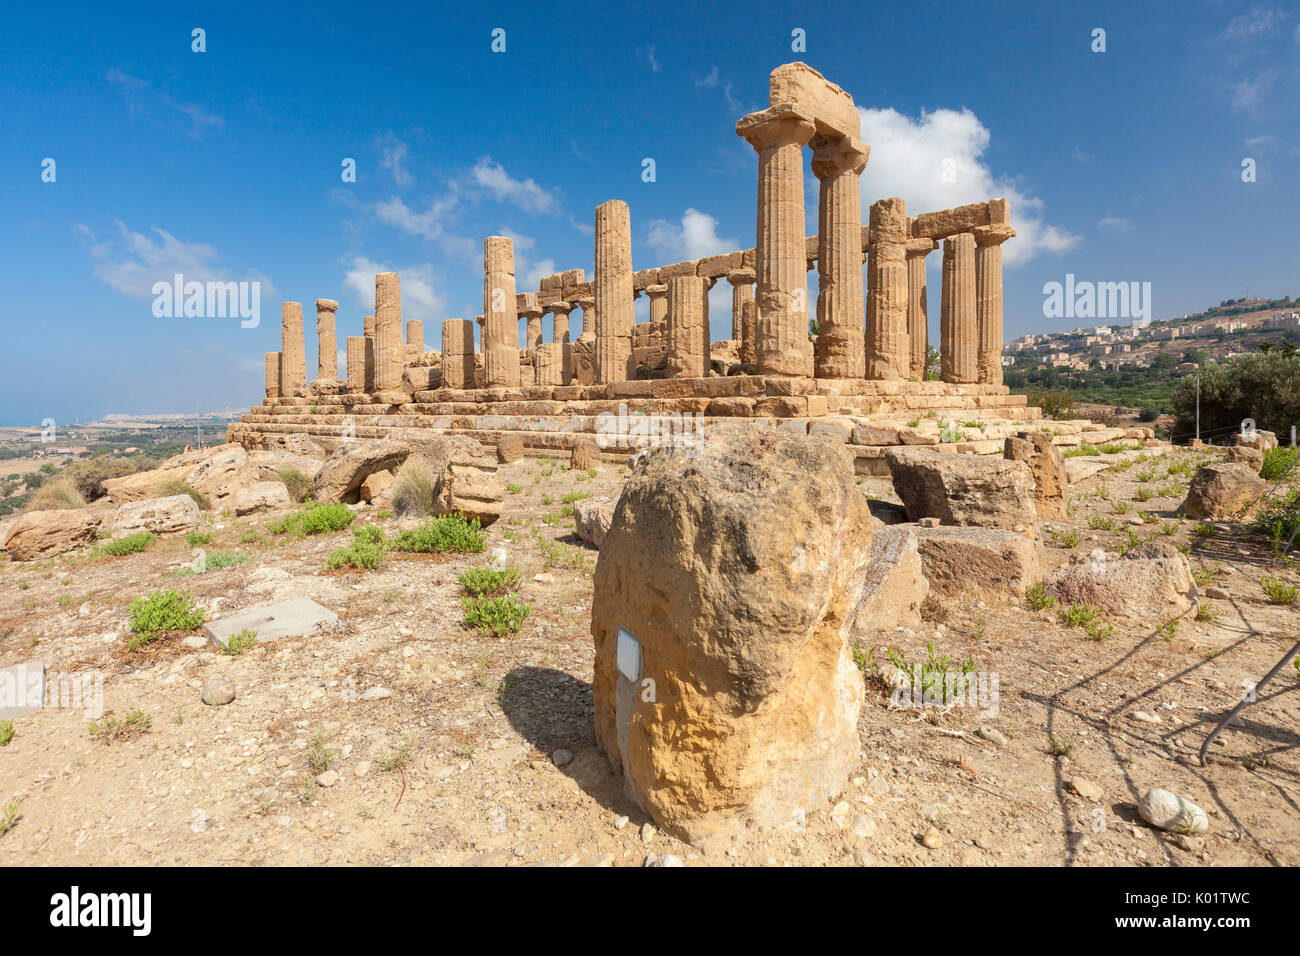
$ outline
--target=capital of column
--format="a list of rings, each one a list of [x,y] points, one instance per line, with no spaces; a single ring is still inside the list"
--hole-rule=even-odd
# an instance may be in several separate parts
[[[568,316],[576,305],[576,303],[562,300],[550,303],[544,307],[544,311],[549,311],[556,315]]]
[[[810,144],[813,150],[811,167],[814,174],[820,180],[838,173],[851,170],[854,174],[861,174],[868,162],[870,147],[854,137],[846,136],[831,140],[818,133],[812,137]]]
[[[977,246],[988,246],[999,245],[1009,239],[1015,237],[1016,233],[1014,229],[1004,222],[990,225],[974,227],[971,231]]]
[[[331,312],[336,312],[339,307],[339,303],[335,300],[321,299],[317,299],[314,304],[318,312],[324,311]]]
[[[927,255],[938,247],[937,240],[923,238],[908,240],[904,245],[906,256],[910,258],[919,256],[923,257]]]
[[[815,133],[815,126],[812,119],[796,109],[794,105],[786,103],[744,116],[736,124],[736,133],[746,139],[755,150],[760,152],[768,148],[786,145],[806,145]]]
[[[668,295],[668,284],[654,284],[645,287],[644,292],[651,301],[655,301]]]
[[[747,285],[752,285],[756,280],[756,274],[755,270],[742,268],[727,273],[726,278],[733,287],[737,287]]]
[[[584,312],[584,315],[588,314],[590,310],[594,308],[595,304],[595,300],[594,296],[583,296],[574,300],[574,304]]]
[[[485,315],[477,315],[474,320],[477,325],[481,327],[484,325]]]

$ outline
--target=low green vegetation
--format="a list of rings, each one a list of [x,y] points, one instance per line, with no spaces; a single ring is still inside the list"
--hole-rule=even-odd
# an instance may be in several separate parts
[[[315,493],[315,481],[300,470],[286,466],[277,469],[277,477],[285,486],[292,501],[298,503],[305,501],[313,497]]]
[[[229,638],[223,648],[224,653],[231,656],[238,656],[258,645],[256,633],[245,628],[237,634]]]
[[[368,525],[355,530],[352,546],[335,549],[327,558],[327,569],[334,570],[344,567],[351,567],[357,569],[372,570],[378,567],[390,547],[382,529],[372,525]]]
[[[520,574],[516,568],[510,567],[500,570],[495,570],[489,567],[477,567],[468,569],[457,578],[458,582],[470,595],[494,597],[516,590],[520,580]]]
[[[1277,447],[1264,453],[1264,459],[1260,474],[1261,478],[1271,481],[1277,481],[1283,478],[1292,468],[1300,451],[1300,447]]]
[[[474,596],[461,598],[465,614],[464,620],[467,625],[477,628],[481,632],[500,637],[518,630],[531,611],[531,606],[520,600],[513,594],[507,594],[496,597]]]
[[[391,547],[400,551],[427,553],[459,552],[464,553],[479,553],[485,549],[486,542],[478,519],[466,520],[462,514],[455,513],[431,519],[419,529],[401,531],[392,541]]]
[[[197,547],[209,544],[214,540],[215,536],[213,533],[194,531],[190,531],[185,534],[186,543],[191,547]]]
[[[280,521],[267,526],[273,534],[294,534],[302,537],[340,531],[352,523],[356,516],[347,505],[340,503],[334,504],[309,504],[297,511],[286,516]]]
[[[1026,596],[1027,602],[1032,609],[1036,611],[1049,610],[1056,604],[1055,596],[1048,594],[1043,583],[1033,585],[1027,589]]]
[[[129,649],[135,650],[156,640],[166,631],[193,630],[203,623],[203,611],[197,608],[190,594],[168,589],[150,595],[137,597],[129,607],[129,625],[134,635],[128,642]]]
[[[1095,605],[1087,603],[1073,603],[1059,610],[1058,616],[1061,623],[1067,626],[1080,627],[1086,628],[1089,624],[1100,621],[1101,609]]]
[[[1266,576],[1259,581],[1270,603],[1282,605],[1290,605],[1296,601],[1298,590],[1297,586],[1288,584],[1278,577]]]
[[[119,557],[144,551],[156,541],[156,536],[149,532],[141,531],[100,545],[99,550],[104,554],[114,557]]]

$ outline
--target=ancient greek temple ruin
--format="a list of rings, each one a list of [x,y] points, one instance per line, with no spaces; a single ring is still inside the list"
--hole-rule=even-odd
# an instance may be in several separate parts
[[[319,367],[308,381],[301,305],[283,303],[281,351],[266,354],[266,400],[231,428],[230,439],[251,446],[272,444],[286,433],[306,433],[327,441],[419,429],[472,434],[487,443],[516,432],[534,449],[563,449],[593,430],[600,414],[689,414],[702,424],[729,419],[776,419],[791,428],[833,434],[856,446],[861,470],[870,470],[890,443],[937,443],[1002,445],[993,433],[955,439],[940,432],[945,416],[971,418],[974,411],[1010,423],[1040,415],[1002,385],[1002,243],[1015,235],[1005,198],[910,216],[902,198],[872,201],[863,222],[859,178],[868,171],[870,145],[862,143],[859,114],[851,96],[803,63],[789,63],[771,72],[769,108],[740,118],[735,128],[758,156],[756,239],[751,249],[635,270],[630,206],[617,198],[595,208],[594,277],[576,268],[545,277],[536,291],[517,289],[512,239],[493,235],[484,241],[483,314],[442,321],[440,351],[425,351],[421,322],[402,320],[399,275],[376,275],[374,315],[364,317],[361,335],[346,338],[346,378],[337,372],[336,301],[316,300]],[[928,301],[926,257],[942,245],[938,382],[926,380]],[[722,279],[732,288],[731,339],[710,342],[709,290]],[[804,147],[819,185],[817,234],[805,234]],[[635,299],[648,298],[648,322],[635,321]],[[808,272],[818,269],[817,302],[809,302]],[[574,309],[582,313],[582,334],[569,331]],[[551,341],[545,341],[543,317],[551,314]]]

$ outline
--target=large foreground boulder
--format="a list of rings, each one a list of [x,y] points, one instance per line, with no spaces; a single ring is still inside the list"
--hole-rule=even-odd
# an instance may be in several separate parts
[[[26,512],[10,525],[3,543],[11,558],[18,561],[29,561],[64,553],[91,542],[95,538],[101,523],[101,515],[82,509],[58,509]]]
[[[1005,438],[1004,459],[1024,462],[1030,469],[1034,483],[1034,497],[1037,516],[1041,519],[1065,517],[1069,483],[1064,456],[1054,444],[1050,432],[1037,431],[1033,432],[1020,432],[1017,436]]]
[[[742,826],[791,826],[839,792],[858,755],[857,723],[864,685],[849,651],[849,622],[863,589],[872,525],[864,497],[855,489],[853,461],[844,446],[780,430],[720,425],[708,430],[689,457],[664,446],[641,453],[621,496],[596,568],[592,620],[595,649],[594,703],[597,740],[632,795],[662,829],[690,841],[724,839]]]
[[[943,597],[982,600],[990,602],[1024,598],[1027,588],[1035,584],[1040,575],[1037,548],[1033,541],[1016,532],[990,528],[936,526],[915,528],[922,568],[932,591]]]
[[[1233,519],[1250,507],[1268,489],[1268,483],[1257,474],[1249,464],[1226,462],[1207,465],[1201,468],[1191,480],[1182,510],[1189,517],[1214,520]]]
[[[170,496],[140,500],[119,506],[107,520],[107,528],[111,537],[118,538],[141,532],[148,532],[158,535],[184,532],[197,528],[200,520],[200,509],[192,497],[186,493]]]
[[[1030,467],[1024,463],[986,456],[945,453],[921,446],[889,448],[886,455],[895,491],[903,502],[910,520],[915,521],[928,517],[938,518],[943,525],[973,526],[1031,533],[1037,516],[1034,495],[1035,484]]]
[[[1169,542],[1152,541],[1143,544],[1119,557],[1111,556],[1098,549],[1089,557],[1056,569],[1044,581],[1045,589],[1063,605],[1082,603],[1097,606],[1109,617],[1140,623],[1163,623],[1187,614],[1196,607],[1196,588],[1187,559]]]

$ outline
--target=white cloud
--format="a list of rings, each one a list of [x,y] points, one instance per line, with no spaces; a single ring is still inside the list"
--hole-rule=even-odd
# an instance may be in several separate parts
[[[715,65],[706,76],[694,78],[694,86],[698,89],[712,89],[718,87],[720,80],[719,68]]]
[[[647,56],[649,64],[653,72],[660,72],[660,65],[655,55],[655,48],[652,44],[648,50]]]
[[[447,195],[431,201],[425,212],[415,212],[401,198],[393,197],[375,204],[372,209],[378,219],[407,233],[433,241],[449,256],[466,265],[482,264],[480,243],[472,238],[456,234],[448,231],[445,224],[451,220],[458,201],[456,195]]]
[[[187,281],[231,281],[241,279],[261,282],[263,299],[274,290],[274,286],[261,274],[252,269],[243,276],[237,276],[229,269],[218,265],[219,255],[215,248],[207,244],[184,242],[165,230],[155,227],[150,230],[156,238],[129,229],[122,221],[114,219],[118,236],[99,242],[93,230],[85,224],[76,224],[77,233],[87,242],[87,251],[94,263],[93,274],[119,293],[135,298],[153,298],[152,286],[158,281],[171,282],[175,274],[181,273]]]
[[[1273,6],[1255,6],[1248,11],[1233,18],[1219,39],[1231,42],[1251,41],[1268,35],[1279,26],[1283,18]]]
[[[1100,228],[1122,233],[1126,233],[1130,231],[1132,227],[1132,220],[1126,217],[1106,216],[1099,220],[1098,225]]]
[[[718,220],[693,208],[687,208],[678,226],[665,220],[650,220],[645,225],[646,235],[645,244],[663,254],[664,264],[731,252],[743,248],[738,239],[719,237],[717,233]]]
[[[1247,77],[1228,85],[1229,99],[1232,109],[1239,112],[1254,112],[1261,104],[1261,100],[1277,79],[1277,71],[1267,70],[1253,79]]]
[[[513,205],[528,213],[536,215],[558,213],[560,209],[559,201],[554,191],[546,190],[530,178],[522,181],[512,178],[499,163],[494,162],[488,155],[478,161],[469,173],[468,182],[480,188],[497,201]]]
[[[517,291],[522,293],[537,291],[542,277],[556,273],[555,261],[549,257],[537,260],[532,259],[532,253],[536,245],[534,238],[516,232],[508,228],[502,228],[495,234],[511,238],[514,249],[514,262]]]
[[[436,275],[430,264],[417,264],[399,268],[393,268],[373,261],[358,255],[352,259],[344,278],[346,287],[354,291],[363,315],[374,314],[375,275],[382,272],[399,272],[403,320],[420,320],[426,323],[443,316],[443,300],[436,290]]]
[[[392,132],[388,132],[379,137],[380,155],[380,168],[388,169],[399,187],[404,188],[412,184],[413,178],[403,165],[408,156],[409,150],[407,144],[398,138]]]
[[[130,112],[143,114],[148,103],[153,102],[182,114],[191,124],[187,134],[191,138],[200,140],[205,129],[223,127],[226,121],[220,116],[210,113],[197,105],[177,101],[164,92],[154,90],[147,81],[129,75],[115,67],[109,69],[106,75],[108,81],[122,89]]]
[[[892,109],[859,109],[862,121],[862,140],[871,145],[870,161],[860,180],[865,223],[869,204],[879,198],[898,196],[905,200],[912,215],[1005,196],[1009,202],[1011,222],[1018,235],[1004,246],[1004,261],[1009,265],[1027,261],[1039,252],[1062,253],[1076,246],[1081,238],[1065,228],[1044,221],[1044,201],[1020,190],[1010,178],[996,176],[982,159],[992,135],[971,110],[939,109],[914,120]]]

